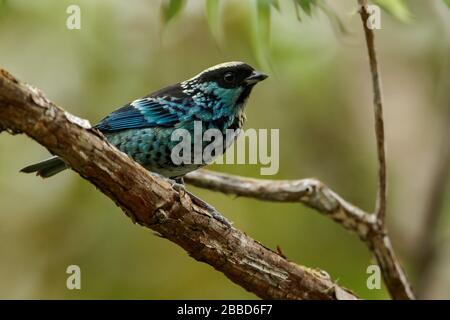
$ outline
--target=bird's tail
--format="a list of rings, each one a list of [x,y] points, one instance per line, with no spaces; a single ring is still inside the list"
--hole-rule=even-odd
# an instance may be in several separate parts
[[[31,173],[36,172],[36,175],[46,178],[50,177],[68,168],[64,161],[60,158],[55,156],[48,159],[26,167],[19,171],[26,173]]]

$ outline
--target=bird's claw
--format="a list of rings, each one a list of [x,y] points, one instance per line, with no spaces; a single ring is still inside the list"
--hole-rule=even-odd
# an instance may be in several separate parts
[[[207,210],[211,215],[214,219],[220,222],[228,227],[232,227],[232,223],[215,209],[215,208],[200,198],[188,191],[185,187],[184,182],[182,178],[174,179],[168,179],[166,178],[171,185],[174,189],[180,192],[181,191],[189,195],[192,201],[197,205]]]

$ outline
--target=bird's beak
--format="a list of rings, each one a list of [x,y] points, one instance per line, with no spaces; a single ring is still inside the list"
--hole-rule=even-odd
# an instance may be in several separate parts
[[[269,76],[261,72],[257,71],[253,71],[251,75],[245,79],[245,83],[249,84],[255,84],[261,81],[262,81],[268,77]]]

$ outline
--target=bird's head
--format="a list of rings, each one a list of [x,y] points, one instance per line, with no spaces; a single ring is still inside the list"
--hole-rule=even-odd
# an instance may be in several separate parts
[[[198,99],[206,99],[206,97],[222,102],[223,105],[232,107],[237,105],[242,106],[248,97],[254,85],[268,77],[267,75],[256,70],[248,64],[241,62],[227,62],[209,68],[203,71],[194,77],[180,84],[187,93],[199,96]]]
[[[203,71],[194,78],[200,83],[215,83],[219,88],[230,89],[244,88],[246,87],[253,86],[257,83],[267,78],[267,75],[261,72],[256,71],[253,67],[243,62],[225,62],[227,63],[222,63],[209,68]]]

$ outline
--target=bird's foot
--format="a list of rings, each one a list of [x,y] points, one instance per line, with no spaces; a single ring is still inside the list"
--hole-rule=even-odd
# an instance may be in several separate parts
[[[211,215],[214,219],[220,222],[228,227],[232,227],[232,223],[215,209],[215,208],[200,198],[193,194],[187,190],[184,183],[183,178],[178,178],[174,179],[168,179],[169,182],[175,190],[184,192],[188,194],[193,202],[197,205],[207,210]]]

